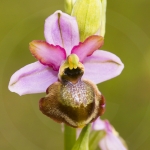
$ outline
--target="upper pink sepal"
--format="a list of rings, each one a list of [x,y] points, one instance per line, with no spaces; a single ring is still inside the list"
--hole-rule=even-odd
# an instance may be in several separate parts
[[[84,63],[85,71],[83,77],[84,78],[92,81],[96,84],[100,83],[104,81],[108,80],[117,76],[121,73],[124,67],[124,65],[121,61],[120,58],[113,54],[109,52],[101,50],[97,50],[90,56],[86,58],[85,59],[83,63]]]
[[[57,45],[57,46],[52,45],[47,43],[48,42],[37,40],[32,41],[29,45],[29,48],[31,52],[42,64],[47,65],[50,67],[54,68],[52,69],[58,71],[62,61],[66,59],[66,53],[64,49]]]
[[[8,87],[11,92],[14,92],[20,95],[45,92],[47,88],[48,87],[53,83],[58,80],[57,73],[58,75],[58,72],[53,70],[53,69],[47,66],[42,65],[40,62],[37,62],[27,65],[14,73],[11,78]]]
[[[45,20],[45,24],[44,33],[46,41],[50,44],[57,45],[61,46],[62,47],[66,50],[68,56],[70,53],[70,52],[74,45],[77,45],[79,42],[79,32],[77,23],[75,17],[73,17],[67,14],[62,12],[63,11],[56,11],[55,13],[50,16]]]
[[[95,35],[93,35],[89,37],[82,43],[80,41],[79,45],[73,47],[72,51],[70,52],[75,54],[78,55],[80,62],[84,62],[82,61],[88,56],[92,55],[93,52],[98,49],[103,45],[104,41],[103,37]]]

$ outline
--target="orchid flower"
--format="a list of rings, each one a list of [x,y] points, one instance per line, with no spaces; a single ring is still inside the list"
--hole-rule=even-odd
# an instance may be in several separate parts
[[[105,135],[104,136],[99,142],[99,147],[103,150],[127,150],[127,147],[124,141],[119,135],[113,127],[109,122],[108,120],[104,120],[104,121],[99,118],[95,121],[94,121],[92,126],[93,130],[103,130],[105,131]]]
[[[79,32],[78,25],[75,18],[64,13],[60,11],[56,11],[55,13],[50,16],[46,19],[45,24],[44,33],[46,41],[36,40],[33,41],[29,44],[29,48],[32,54],[38,61],[28,65],[22,68],[13,74],[10,80],[9,85],[9,90],[16,93],[20,95],[28,94],[45,92],[46,90],[47,95],[41,99],[39,103],[41,111],[45,114],[53,119],[58,122],[63,122],[73,127],[81,127],[95,120],[98,116],[102,114],[104,110],[105,103],[104,99],[102,95],[99,91],[95,84],[97,84],[110,79],[120,74],[124,67],[124,66],[120,59],[115,55],[109,52],[101,50],[97,50],[103,45],[103,37],[97,35],[93,35],[86,38],[81,44],[79,37]],[[93,102],[93,96],[95,100]]]

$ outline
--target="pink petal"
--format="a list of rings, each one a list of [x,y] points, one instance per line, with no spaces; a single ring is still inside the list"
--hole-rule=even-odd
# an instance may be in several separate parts
[[[79,42],[79,35],[78,26],[75,18],[64,13],[60,11],[56,11],[55,13],[47,18],[45,22],[45,27],[44,32],[46,40],[49,44],[58,45],[64,48],[69,56],[70,52],[74,45],[77,45]]]
[[[44,92],[46,91],[47,87],[56,81],[57,81],[58,77],[57,76],[58,72],[57,71],[53,71],[50,67],[42,65],[40,62],[37,62],[30,64],[22,68],[14,73],[11,78],[9,83],[9,87],[8,87],[11,92],[14,92],[20,95],[35,93],[39,93]]]
[[[78,43],[80,44],[76,46],[72,49],[71,53],[77,54],[80,60],[80,62],[84,62],[82,61],[88,56],[92,55],[93,52],[102,46],[104,42],[103,37],[95,35],[89,37],[82,43]]]
[[[108,120],[103,121],[105,122],[105,129],[107,133],[112,133],[112,127]]]
[[[31,42],[29,47],[31,52],[42,64],[47,65],[51,67],[55,70],[58,71],[60,66],[61,62],[66,59],[66,54],[64,49],[58,46],[51,45],[44,41],[40,41],[36,40]]]
[[[92,129],[95,130],[105,130],[105,122],[100,119],[100,117],[99,117],[93,122],[92,127]]]
[[[113,54],[109,52],[100,50],[98,50],[94,52],[93,55],[92,55],[88,57],[84,60],[85,74],[84,72],[83,78],[93,81],[96,84],[100,83],[104,81],[108,80],[117,76],[121,73],[124,67],[124,65],[121,61],[120,58]]]
[[[102,150],[127,150],[125,146],[123,144],[119,136],[120,135],[115,134],[115,132],[113,132],[113,128],[109,122],[108,120],[103,120],[105,121],[99,120],[101,119],[97,120],[97,124],[100,124],[100,121],[103,122],[104,128],[104,129],[106,132],[106,134],[104,138],[100,140],[99,145]]]
[[[119,138],[120,137],[118,137],[113,134],[106,134],[106,135],[99,143],[100,148],[103,150],[127,150],[127,149],[123,144]]]

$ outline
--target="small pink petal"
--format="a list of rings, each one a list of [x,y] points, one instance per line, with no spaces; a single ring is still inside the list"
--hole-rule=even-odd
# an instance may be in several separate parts
[[[31,42],[29,48],[31,52],[42,64],[47,65],[50,67],[51,67],[55,70],[58,71],[60,66],[61,62],[66,59],[66,54],[64,49],[58,46],[51,45],[44,41],[35,40]]]
[[[79,32],[77,23],[75,18],[71,16],[60,11],[56,11],[53,15],[49,16],[45,21],[45,27],[44,32],[46,40],[49,44],[58,45],[64,48],[69,56],[70,52],[74,45],[77,45],[79,42]]]
[[[93,81],[96,84],[100,83],[104,81],[108,80],[117,76],[121,73],[124,67],[124,65],[121,61],[120,58],[113,54],[109,52],[100,50],[98,50],[94,52],[93,55],[92,55],[88,57],[84,60],[85,74],[84,72],[83,78]]]
[[[104,121],[105,125],[105,129],[107,133],[112,133],[112,127],[108,120],[106,120]]]
[[[52,84],[53,83],[58,80],[57,74],[59,73],[57,71],[53,71],[52,68],[43,65],[39,62],[35,62],[35,63],[30,64],[26,66],[15,72],[12,76],[10,80],[9,85],[8,87],[11,92],[14,92],[20,95],[28,94],[37,93],[45,92],[48,86]]]
[[[118,138],[120,137],[118,137],[111,133],[112,134],[106,134],[106,135],[99,143],[100,148],[103,150],[127,150],[127,149],[123,144],[121,140]]]
[[[84,62],[82,61],[88,56],[92,55],[93,52],[102,46],[104,42],[103,37],[95,35],[93,35],[89,37],[82,43],[78,43],[80,44],[76,46],[72,49],[71,53],[77,54],[79,58],[80,62]]]
[[[103,150],[127,150],[127,149],[123,144],[121,138],[118,136],[120,135],[118,135],[113,132],[113,128],[109,122],[110,121],[106,120],[103,121],[99,119],[96,120],[96,121],[93,129],[95,130],[105,130],[106,134],[100,141],[99,143],[99,147]],[[99,127],[102,123],[103,127],[103,129],[102,129]]]
[[[105,130],[105,122],[100,119],[100,117],[99,117],[93,122],[92,127],[92,129],[95,130]]]

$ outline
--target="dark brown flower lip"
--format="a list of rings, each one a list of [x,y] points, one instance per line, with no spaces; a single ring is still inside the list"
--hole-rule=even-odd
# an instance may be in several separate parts
[[[96,85],[91,82],[87,80],[79,80],[76,84],[72,84],[69,80],[67,84],[63,84],[62,82],[58,81],[48,87],[47,91],[47,95],[40,100],[39,103],[39,108],[42,112],[42,113],[46,115],[55,121],[59,123],[65,123],[70,126],[76,128],[82,127],[89,123],[93,122],[96,118],[104,113],[104,108],[100,106],[105,104],[103,97],[99,91]]]

